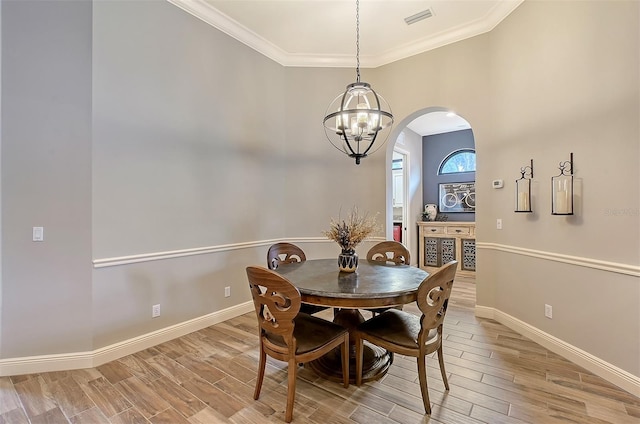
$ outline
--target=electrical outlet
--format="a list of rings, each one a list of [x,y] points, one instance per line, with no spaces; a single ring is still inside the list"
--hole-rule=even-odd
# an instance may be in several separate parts
[[[160,304],[157,304],[152,306],[152,318],[155,318],[160,316],[161,312],[160,308]]]
[[[224,288],[224,296],[226,297],[230,297],[231,293],[230,295],[230,287],[228,286]]]
[[[552,306],[548,304],[545,304],[545,317],[552,319]]]
[[[496,229],[501,230],[502,230],[502,219],[498,218],[496,221]]]

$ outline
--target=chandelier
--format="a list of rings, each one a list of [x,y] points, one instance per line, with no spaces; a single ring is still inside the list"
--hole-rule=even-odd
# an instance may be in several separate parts
[[[359,36],[359,0],[356,0],[356,81],[347,85],[345,92],[337,96],[330,104],[323,122],[326,136],[333,146],[355,160],[356,164],[360,164],[361,159],[373,153],[383,145],[389,134],[394,119],[388,104],[381,95],[377,94],[368,83],[360,81]],[[374,146],[379,134],[381,137],[381,141]],[[379,133],[384,130],[384,135]]]

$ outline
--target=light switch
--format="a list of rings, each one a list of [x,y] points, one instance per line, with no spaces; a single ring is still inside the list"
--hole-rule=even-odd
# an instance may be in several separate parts
[[[43,227],[33,227],[32,234],[32,240],[35,241],[44,241],[44,231]]]

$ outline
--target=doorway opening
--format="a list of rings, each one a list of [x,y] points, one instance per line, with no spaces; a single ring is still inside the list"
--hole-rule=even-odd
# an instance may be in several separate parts
[[[435,270],[438,266],[432,268],[433,240],[420,240],[425,234],[423,216],[425,204],[436,204],[442,222],[435,222],[430,234],[446,234],[457,229],[453,227],[459,221],[458,228],[469,228],[468,234],[464,233],[464,237],[450,237],[446,240],[436,239],[436,256],[462,263],[457,276],[475,282],[475,202],[467,208],[440,207],[441,191],[453,185],[475,188],[475,170],[456,168],[455,172],[441,172],[440,166],[449,156],[458,158],[455,153],[471,151],[475,155],[475,141],[470,124],[461,116],[441,107],[430,107],[415,112],[400,121],[390,136],[396,142],[387,147],[387,238],[400,241],[411,251],[412,265]],[[475,189],[473,194],[469,199],[475,199]],[[427,243],[430,250],[427,256]]]
[[[392,163],[392,182],[393,234],[393,240],[402,243],[405,247],[410,248],[408,241],[409,205],[410,196],[408,190],[409,162],[409,152],[396,147],[393,152]]]

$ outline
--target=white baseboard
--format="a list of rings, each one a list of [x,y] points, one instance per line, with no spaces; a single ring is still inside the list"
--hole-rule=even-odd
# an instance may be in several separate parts
[[[582,350],[518,319],[512,316],[494,308],[482,306],[475,306],[475,313],[476,317],[492,319],[529,338],[540,345],[582,367],[636,396],[640,397],[640,378]]]
[[[5,359],[0,360],[0,376],[5,376],[88,368],[96,367],[103,364],[193,332],[224,321],[254,310],[253,300],[232,307],[145,334],[92,351]]]
[[[82,352],[14,358],[0,360],[0,376],[21,375],[26,374],[88,368],[96,367],[103,364],[193,332],[238,316],[253,310],[253,302],[249,301],[235,306],[130,339],[88,352]],[[510,315],[491,307],[476,306],[475,311],[476,316],[495,320],[532,340],[555,353],[562,356],[636,396],[640,397],[640,378],[530,325]]]

